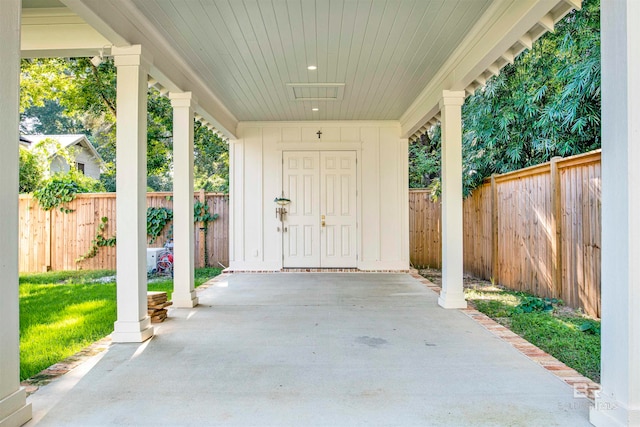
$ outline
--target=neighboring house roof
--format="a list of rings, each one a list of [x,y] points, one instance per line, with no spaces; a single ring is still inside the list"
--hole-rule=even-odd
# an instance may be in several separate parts
[[[85,148],[95,157],[97,162],[102,166],[105,163],[92,144],[84,134],[65,134],[63,135],[20,135],[20,144],[26,148],[31,150],[40,142],[46,139],[52,139],[57,141],[63,149],[76,145],[80,145]],[[52,157],[58,152],[54,149],[50,149],[49,156]]]

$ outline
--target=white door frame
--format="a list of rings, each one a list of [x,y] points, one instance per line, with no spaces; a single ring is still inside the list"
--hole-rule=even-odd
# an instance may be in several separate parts
[[[357,257],[356,262],[356,268],[359,268],[362,256],[362,249],[361,245],[363,229],[362,228],[362,172],[363,166],[361,162],[362,156],[363,143],[359,141],[347,142],[324,142],[310,141],[308,142],[281,142],[277,144],[278,158],[283,159],[283,151],[355,151],[357,164],[356,171],[356,206],[357,212],[356,219],[357,223],[356,244]],[[283,188],[283,169],[282,160],[280,160],[279,172],[277,175],[277,180],[278,188]],[[283,239],[278,239],[279,252],[282,256],[284,250],[283,243]],[[279,258],[280,268],[283,268],[283,256]]]

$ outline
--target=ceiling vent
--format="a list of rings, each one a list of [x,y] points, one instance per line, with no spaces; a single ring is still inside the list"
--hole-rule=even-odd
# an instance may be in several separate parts
[[[293,101],[337,101],[342,100],[344,92],[345,83],[287,83],[287,87],[289,99]]]

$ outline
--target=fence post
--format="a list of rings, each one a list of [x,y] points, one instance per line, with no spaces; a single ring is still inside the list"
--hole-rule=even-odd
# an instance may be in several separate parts
[[[205,254],[206,238],[206,232],[205,228],[208,224],[204,222],[199,222],[198,227],[199,232],[198,247],[198,267],[201,268],[206,266]],[[206,203],[205,190],[201,189],[199,192],[199,200],[202,204]]]
[[[500,284],[499,275],[499,260],[498,241],[499,237],[498,228],[498,198],[497,187],[495,178],[496,174],[491,174],[491,208],[492,216],[491,220],[492,232],[492,273],[491,273],[493,282],[496,284]]]
[[[47,210],[45,216],[45,235],[44,239],[45,251],[45,262],[43,268],[43,272],[47,272],[52,270],[52,210]]]
[[[551,227],[552,242],[553,268],[552,272],[553,276],[553,287],[557,298],[563,298],[562,289],[562,213],[562,203],[560,178],[558,166],[558,162],[563,157],[553,157],[550,162],[550,174],[552,214]]]

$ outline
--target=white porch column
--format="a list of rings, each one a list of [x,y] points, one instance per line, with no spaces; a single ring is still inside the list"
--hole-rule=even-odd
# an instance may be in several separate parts
[[[601,0],[602,58],[602,273],[601,284],[602,314],[601,392],[590,413],[590,421],[597,426],[640,426],[640,190],[638,186],[640,179],[640,50],[640,3],[636,0]]]
[[[19,305],[18,282],[18,166],[19,115],[18,110],[19,98],[20,45],[21,0],[2,0],[0,5],[0,80],[0,145],[3,154],[0,158],[0,214],[0,278],[0,427],[20,426],[32,418],[31,404],[26,405],[26,392],[20,387],[19,378],[20,367],[19,348]]]
[[[463,236],[462,229],[463,225],[462,188],[462,131],[461,108],[465,98],[465,92],[444,90],[440,101],[442,140],[441,161],[442,197],[442,290],[438,301],[439,305],[445,308],[466,308],[467,304],[464,297],[463,286]]]
[[[195,97],[189,92],[183,93],[169,93],[173,110],[173,143],[174,173],[173,194],[174,226],[173,230],[174,240],[174,288],[172,299],[175,307],[184,307],[188,308],[196,306],[198,302],[194,287],[194,201],[193,178],[194,159],[193,155],[194,147],[194,106],[196,102]]]
[[[147,124],[147,82],[150,63],[145,57],[141,45],[112,48],[117,70],[117,113],[116,154],[117,176],[116,188],[117,242],[117,319],[112,337],[115,342],[142,342],[154,334],[147,311],[146,238],[146,168]]]

